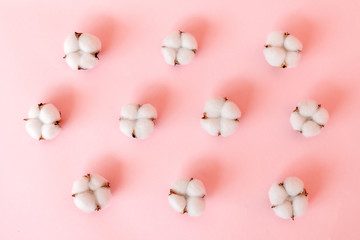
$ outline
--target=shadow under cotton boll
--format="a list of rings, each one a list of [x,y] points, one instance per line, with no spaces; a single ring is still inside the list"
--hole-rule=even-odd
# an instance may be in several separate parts
[[[61,125],[62,127],[67,124],[74,110],[76,99],[76,94],[73,88],[72,88],[68,86],[59,86],[55,88],[54,89],[47,92],[48,97],[46,98],[48,102],[54,104],[59,110],[61,114]]]

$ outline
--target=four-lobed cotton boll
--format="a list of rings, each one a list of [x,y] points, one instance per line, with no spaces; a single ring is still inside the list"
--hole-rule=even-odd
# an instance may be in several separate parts
[[[28,112],[28,118],[24,119],[26,122],[26,130],[33,139],[40,140],[49,140],[55,138],[59,133],[61,128],[59,124],[61,120],[61,115],[57,108],[52,104],[47,104],[41,103],[31,107]]]
[[[178,65],[184,65],[190,63],[194,57],[197,49],[198,48],[196,39],[191,34],[179,31],[178,31],[169,35],[164,39],[161,50],[166,63],[173,66]]]
[[[290,117],[290,123],[293,129],[300,132],[303,136],[308,137],[312,137],[318,135],[329,119],[329,115],[326,109],[319,104],[315,101],[311,100],[304,100],[298,104],[296,108],[292,113]]]
[[[155,108],[150,104],[138,105],[140,104],[128,104],[123,107],[121,111],[120,120],[120,130],[127,136],[133,138],[144,139],[149,137],[153,131],[155,125],[154,122],[157,117],[157,112]]]
[[[87,33],[79,33],[75,32],[74,34],[70,35],[65,39],[64,44],[64,48],[65,56],[64,58],[67,64],[74,70],[85,70],[93,68],[99,60],[98,55],[101,49],[101,43],[99,39],[95,36]]]
[[[177,212],[182,214],[187,213],[191,216],[200,216],[205,209],[205,200],[204,198],[206,194],[205,188],[203,184],[200,180],[192,178],[182,179],[176,181],[172,186],[170,190],[170,194],[168,196],[168,201],[171,207]]]
[[[299,178],[295,177],[288,177],[284,182],[280,184],[276,183],[272,185],[269,191],[269,199],[273,209],[276,215],[281,218],[286,219],[294,219],[296,217],[302,216],[305,212],[307,208],[308,202],[307,196],[308,194],[304,188],[304,184]]]
[[[264,54],[266,60],[271,66],[283,68],[290,68],[295,67],[298,63],[300,59],[300,53],[302,50],[302,44],[297,38],[293,36],[288,33],[286,33],[279,31],[275,31],[277,32],[272,32],[268,35],[267,40],[265,45]]]
[[[87,174],[78,180],[74,182],[72,190],[72,195],[75,205],[81,210],[85,212],[91,212],[98,211],[106,207],[109,203],[111,197],[110,186],[109,182],[101,176],[96,174]]]
[[[239,123],[239,119],[241,116],[241,112],[237,105],[233,102],[225,98],[214,98],[207,101],[205,105],[203,116],[201,120],[201,125],[210,135],[217,136],[228,136],[234,133],[238,127]]]

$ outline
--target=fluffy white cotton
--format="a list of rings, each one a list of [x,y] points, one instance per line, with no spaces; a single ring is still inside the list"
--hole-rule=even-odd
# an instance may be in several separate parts
[[[98,211],[106,207],[109,203],[111,196],[110,187],[109,183],[106,179],[99,175],[95,174],[87,174],[78,180],[74,182],[72,190],[72,196],[74,200],[75,205],[81,210],[85,212],[89,212]]]
[[[60,112],[58,110],[54,105],[50,104],[41,104],[43,103],[32,106],[28,112],[28,118],[25,119],[26,123],[26,130],[33,139],[40,140],[49,140],[55,138],[59,133],[61,129],[59,123],[61,120]]]
[[[288,219],[300,216],[304,214],[306,210],[308,201],[307,198],[307,193],[304,188],[304,184],[299,178],[295,177],[287,177],[284,182],[279,184],[277,183],[273,184],[269,190],[269,199],[272,207],[276,215],[284,219]]]
[[[268,36],[265,44],[265,48],[263,52],[266,60],[271,66],[285,68],[290,68],[295,67],[298,63],[300,59],[300,53],[302,50],[302,45],[300,41],[295,37],[287,33],[277,31],[275,32],[271,32]]]
[[[283,184],[286,191],[290,196],[295,196],[303,192],[304,186],[304,184],[299,178],[295,177],[288,177],[284,182]]]
[[[137,104],[128,104],[123,107],[121,111],[120,118],[120,130],[127,136],[133,138],[144,139],[149,137],[153,131],[155,126],[154,122],[157,118],[157,112],[155,108],[150,104],[139,105]]]
[[[181,179],[174,182],[170,190],[170,195],[169,193],[168,200],[170,205],[176,212],[183,213],[187,212],[190,216],[200,216],[205,209],[205,201],[204,199],[206,192],[205,188],[203,184],[200,180],[191,178],[192,179]]]
[[[239,123],[239,119],[241,116],[241,112],[237,105],[231,101],[226,98],[215,98],[208,100],[206,104],[205,104],[203,116],[200,122],[204,130],[213,136],[228,136],[234,133],[238,127]]]
[[[74,33],[66,38],[64,42],[65,62],[74,70],[84,70],[93,68],[98,62],[98,54],[101,49],[101,42],[97,37],[90,34],[84,33]]]
[[[283,186],[276,183],[274,183],[271,187],[268,194],[269,194],[269,198],[272,205],[273,206],[279,205],[282,203],[287,199],[288,195],[288,194]]]
[[[306,137],[312,137],[317,135],[321,132],[322,126],[323,128],[329,119],[329,115],[326,109],[325,109],[319,104],[315,101],[311,100],[306,100],[299,103],[296,108],[294,112],[291,113],[290,119],[290,123],[293,129],[302,133]]]
[[[164,40],[162,46],[161,51],[166,63],[170,65],[185,65],[191,62],[195,55],[197,48],[197,43],[195,38],[191,34],[178,31],[167,36]]]

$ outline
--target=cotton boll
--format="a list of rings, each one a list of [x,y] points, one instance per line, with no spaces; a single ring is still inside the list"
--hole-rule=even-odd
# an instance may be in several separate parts
[[[275,31],[270,33],[267,38],[266,45],[270,45],[274,47],[282,47],[284,43],[285,37],[285,33],[281,31]]]
[[[42,122],[39,120],[35,118],[33,119],[28,119],[26,122],[26,130],[33,139],[39,140],[41,137],[41,132]]]
[[[300,53],[296,52],[289,52],[286,54],[285,63],[286,61],[286,66],[287,68],[291,68],[295,67],[298,63],[300,59]]]
[[[193,197],[202,197],[206,195],[206,193],[205,188],[203,184],[200,180],[196,179],[193,179],[189,181],[186,192],[187,195]]]
[[[96,210],[97,206],[96,200],[94,195],[92,193],[88,192],[84,192],[84,193],[77,194],[75,198],[74,196],[74,202],[76,206],[77,207],[81,210],[85,212],[92,212]]]
[[[154,123],[152,120],[148,119],[138,119],[135,126],[135,134],[136,138],[141,139],[145,139],[150,136],[153,131],[154,127]]]
[[[140,139],[144,139],[150,136],[153,131],[154,127],[154,121],[157,117],[157,113],[155,108],[150,104],[138,105],[130,104],[123,107],[121,111],[120,124],[120,129],[126,136]]]
[[[177,49],[181,47],[181,33],[178,31],[169,35],[165,38],[163,42],[163,46],[170,47],[168,48],[173,48]]]
[[[195,37],[190,34],[186,33],[182,33],[181,36],[181,44],[183,48],[186,48],[192,50],[196,50],[198,46],[197,47],[197,42],[195,38]]]
[[[60,112],[54,105],[50,104],[46,104],[40,103],[42,104],[35,105],[30,108],[28,112],[28,118],[26,118],[26,130],[32,138],[39,140],[43,139],[48,140],[52,139],[57,136],[60,131],[60,126],[59,124],[61,120]]]
[[[177,53],[177,62],[181,65],[185,65],[191,62],[195,55],[195,53],[191,50],[183,48],[180,48]]]
[[[226,99],[222,97],[220,98],[215,98],[209,99],[206,103],[204,108],[204,112],[205,112],[207,117],[212,118],[216,118],[220,117],[222,113],[222,109],[225,103]]]
[[[186,198],[184,196],[180,196],[176,194],[170,194],[168,197],[168,201],[170,205],[175,211],[180,213],[184,213],[184,210],[186,206],[187,202]]]
[[[50,140],[56,137],[59,133],[61,129],[58,125],[51,123],[47,123],[49,124],[43,124],[41,128],[41,133],[42,137],[46,140]]]
[[[165,60],[165,62],[171,65],[183,65],[187,64],[191,62],[195,55],[195,51],[197,48],[197,43],[195,38],[191,35],[187,33],[179,32],[175,32],[166,37],[163,42],[162,49],[162,54]]]
[[[207,119],[201,119],[201,125],[205,131],[209,133],[209,134],[213,136],[217,136],[222,133],[220,133],[220,125],[221,119],[218,118],[214,119],[209,118]]]
[[[271,202],[272,206],[280,205],[281,204],[287,199],[288,195],[284,187],[283,186],[276,183],[271,186],[271,187],[268,194],[269,194],[270,204]]]
[[[314,121],[320,125],[325,125],[327,122],[329,118],[329,114],[327,110],[321,107],[320,107],[317,112],[315,112],[312,116],[313,121]]]
[[[274,211],[277,216],[284,219],[289,219],[293,217],[293,211],[291,203],[288,201],[286,201],[280,205],[277,206],[273,208]]]
[[[79,52],[72,52],[68,54],[65,59],[66,63],[74,70],[78,70],[80,66],[80,63],[82,54]]]
[[[79,44],[79,48],[84,52],[89,53],[95,53],[100,51],[101,49],[101,42],[96,36],[86,33],[82,33],[84,34],[81,34],[78,40]]]
[[[293,208],[294,216],[297,217],[304,215],[305,212],[307,208],[308,204],[308,200],[306,196],[304,195],[300,195],[302,196],[298,196],[293,199]]]
[[[305,100],[301,102],[297,105],[300,114],[305,117],[311,117],[318,109],[318,103],[312,100]]]
[[[300,116],[300,113],[296,111],[297,112],[292,112],[291,117],[290,115],[290,120],[291,126],[292,126],[294,130],[299,131],[301,131],[303,124],[306,122],[307,118],[302,116],[301,114]]]
[[[96,65],[99,60],[93,54],[87,53],[83,53],[80,59],[80,62],[79,67],[83,69],[84,70],[92,68]]]
[[[226,101],[221,109],[221,116],[225,118],[232,119],[237,119],[241,117],[241,112],[237,105],[231,101]]]
[[[150,104],[144,104],[138,109],[137,118],[142,119],[142,118],[155,119],[157,118],[157,112],[155,108]]]
[[[138,115],[138,111],[140,106],[137,104],[130,104],[123,106],[121,110],[121,118],[132,120],[136,120]]]
[[[190,216],[195,216],[193,217],[199,216],[204,212],[205,208],[205,202],[203,198],[195,197],[188,197],[187,202],[186,208],[187,212]]]
[[[220,125],[220,130],[221,136],[225,137],[231,135],[235,132],[238,127],[239,123],[239,121],[233,119],[221,118]]]
[[[189,185],[190,179],[188,178],[186,179],[182,179],[175,181],[171,187],[171,190],[175,192],[176,194],[185,195],[187,191],[188,183]]]
[[[95,198],[97,199],[97,202],[101,209],[105,208],[109,203],[111,197],[111,193],[109,188],[107,187],[101,187],[94,191]]]
[[[264,55],[266,60],[271,66],[280,67],[284,63],[286,56],[286,52],[283,48],[277,47],[273,47],[269,48],[265,48],[264,51]]]
[[[292,35],[290,35],[286,37],[284,41],[284,46],[287,51],[301,51],[303,47],[302,48],[302,43],[294,36]]]
[[[72,34],[67,37],[64,42],[64,50],[65,54],[68,54],[72,52],[77,52],[79,49],[79,45],[78,40],[75,34]]]
[[[175,65],[176,61],[177,49],[165,47],[162,47],[161,50],[164,58],[167,64],[168,63],[170,65]]]
[[[312,137],[317,135],[321,132],[321,128],[316,122],[312,121],[307,121],[302,127],[302,132],[303,136],[308,137]]]
[[[304,184],[299,178],[295,177],[288,177],[284,182],[284,187],[287,193],[291,196],[295,196],[303,192],[304,188]]]

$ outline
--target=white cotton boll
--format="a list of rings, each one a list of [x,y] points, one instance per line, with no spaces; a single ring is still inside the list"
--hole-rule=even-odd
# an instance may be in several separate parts
[[[194,36],[188,33],[182,33],[181,36],[181,44],[183,48],[186,48],[192,50],[196,50],[198,46],[197,47],[197,42]]]
[[[304,190],[304,183],[299,178],[295,177],[288,177],[284,182],[283,184],[286,191],[290,196],[295,196],[303,192]]]
[[[99,188],[105,185],[106,185],[107,181],[105,178],[97,174],[92,174],[90,175],[89,188],[94,191]]]
[[[314,121],[319,124],[321,125],[325,125],[327,122],[329,118],[329,114],[327,110],[321,107],[320,107],[317,112],[316,111],[312,117],[313,121]]]
[[[195,38],[191,35],[187,33],[179,32],[175,32],[166,37],[163,42],[162,49],[162,54],[165,60],[165,62],[173,66],[178,64],[183,65],[187,64],[191,62],[195,55],[195,51],[197,48],[197,43]]]
[[[286,54],[285,63],[286,61],[286,66],[287,68],[291,68],[295,67],[298,63],[300,59],[300,53],[296,52],[289,52]]]
[[[49,124],[43,124],[41,129],[41,133],[42,137],[46,140],[50,140],[56,137],[59,133],[61,129],[58,125],[51,123],[47,123]]]
[[[138,109],[137,118],[140,119],[145,118],[152,119],[156,119],[157,117],[157,112],[155,108],[150,104],[144,104]]]
[[[202,197],[206,195],[206,191],[204,186],[202,182],[200,180],[196,179],[191,179],[193,180],[190,180],[187,186],[186,194],[189,196],[194,197]]]
[[[281,204],[287,199],[288,195],[284,187],[283,186],[276,183],[271,186],[271,187],[268,194],[269,194],[270,204],[271,202],[272,206],[276,206]]]
[[[79,49],[79,45],[78,40],[75,34],[72,34],[67,37],[64,42],[64,50],[65,54],[69,54],[69,53],[78,51]]]
[[[28,119],[26,122],[26,130],[33,139],[39,140],[41,137],[41,131],[42,123],[39,119],[35,118],[33,119]]]
[[[206,102],[204,109],[204,113],[205,112],[207,117],[212,118],[216,118],[220,117],[222,113],[222,109],[225,103],[226,99],[222,97],[218,98],[214,98],[210,99]]]
[[[287,51],[301,51],[303,47],[302,48],[302,44],[295,36],[291,35],[289,35],[285,38],[284,42],[284,46]]]
[[[56,107],[52,104],[46,104],[42,105],[40,110],[39,119],[44,123],[51,123],[61,120],[60,113]]]
[[[165,38],[163,42],[163,46],[169,47],[170,48],[174,48],[176,49],[181,47],[181,33],[178,31],[169,35]]]
[[[271,66],[280,67],[284,63],[286,56],[286,52],[283,48],[275,47],[264,48],[264,55],[266,60]]]
[[[79,67],[83,69],[84,70],[90,69],[94,67],[97,63],[99,60],[93,54],[87,53],[83,53],[80,59]]]
[[[106,207],[108,205],[111,198],[111,193],[109,188],[107,187],[103,187],[96,189],[94,192],[95,197],[97,201],[97,203],[101,208],[102,209]]]
[[[137,119],[138,111],[140,106],[137,104],[129,104],[124,106],[123,106],[121,110],[121,118],[123,118],[131,120],[135,120]]]
[[[75,198],[74,196],[74,202],[76,206],[77,207],[81,210],[85,212],[94,212],[97,207],[97,205],[95,197],[92,193],[88,192],[84,192],[84,193],[77,194]]]
[[[157,112],[155,108],[150,104],[138,105],[130,104],[124,106],[121,111],[120,124],[120,129],[126,136],[140,139],[144,139],[150,136],[153,131],[155,125],[154,121],[157,117]]]
[[[176,194],[170,194],[168,197],[168,201],[170,205],[175,211],[180,213],[184,213],[184,210],[186,206],[187,202],[186,198],[184,196],[180,196]]]
[[[228,101],[225,102],[221,110],[221,116],[225,118],[232,119],[237,119],[241,117],[241,112],[237,105],[233,102],[228,100]]]
[[[37,104],[33,106],[29,109],[28,114],[28,118],[38,118],[40,113],[40,109],[39,104]]]
[[[223,118],[221,118],[220,125],[220,130],[221,136],[225,137],[231,135],[235,132],[238,127],[239,123],[239,121],[231,119]]]
[[[270,45],[274,47],[282,47],[284,43],[285,37],[285,33],[281,31],[274,31],[269,34],[267,38],[266,45]]]
[[[170,65],[175,65],[176,61],[177,49],[165,47],[162,47],[161,51],[162,51],[163,56],[167,64],[168,63]]]
[[[280,205],[277,206],[273,208],[274,211],[277,216],[284,219],[289,219],[293,217],[293,211],[291,203],[288,201],[286,201]]]
[[[218,136],[220,132],[220,123],[221,119],[217,118],[216,119],[208,118],[206,119],[201,119],[201,125],[210,135],[214,136]]]
[[[291,117],[290,115],[290,120],[291,126],[292,126],[294,130],[299,131],[301,131],[303,124],[306,122],[307,118],[301,115],[300,114],[300,113],[296,111],[297,112],[292,112]]]
[[[308,200],[306,196],[304,195],[300,195],[302,196],[298,196],[293,199],[293,205],[292,203],[293,209],[293,213],[295,217],[303,216],[307,208],[308,204]]]
[[[186,208],[187,212],[190,216],[195,216],[193,217],[199,216],[204,212],[205,208],[205,201],[203,198],[195,197],[188,197],[187,202]]]
[[[305,101],[301,101],[297,106],[300,114],[305,117],[311,117],[318,109],[318,103],[312,100],[303,100]]]
[[[303,126],[302,127],[302,132],[303,136],[308,137],[312,137],[318,135],[321,131],[321,127],[315,122],[310,120],[310,121],[305,122]]]
[[[100,51],[101,49],[101,42],[96,36],[86,33],[82,33],[79,38],[78,40],[79,44],[79,48],[84,52],[91,53],[95,53]]]
[[[132,120],[122,119],[120,121],[120,126],[119,124],[121,132],[125,134],[125,135],[129,137],[133,137],[133,133],[136,125],[136,120]]]
[[[175,192],[176,194],[185,195],[187,190],[188,185],[190,181],[190,179],[188,178],[186,179],[182,179],[175,181],[171,187],[171,190]]]
[[[74,70],[78,70],[80,66],[80,63],[82,54],[79,52],[72,52],[68,54],[65,59],[66,63]]]
[[[183,48],[180,48],[177,52],[177,56],[176,58],[177,62],[181,65],[185,65],[191,62],[195,55],[195,53],[191,50]]]
[[[72,190],[72,194],[75,194],[84,192],[89,190],[89,178],[85,176],[83,177],[78,180],[74,182]]]

